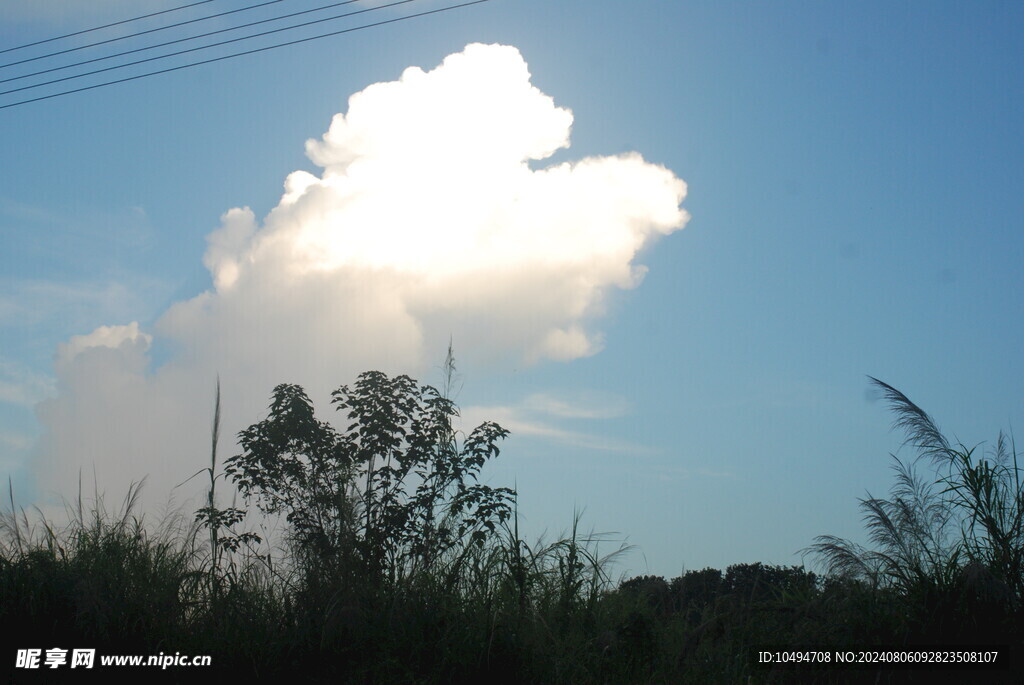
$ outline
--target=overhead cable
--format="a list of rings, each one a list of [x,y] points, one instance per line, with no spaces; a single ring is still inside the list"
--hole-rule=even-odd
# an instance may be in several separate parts
[[[80,35],[137,21],[199,5],[206,4],[214,0],[200,0],[200,1],[128,19],[123,20],[92,28],[78,31],[38,41],[0,50],[0,54],[26,48]]]
[[[108,67],[21,87],[0,91],[0,96],[45,86],[146,63],[221,46],[307,26],[410,3],[417,0],[397,0],[388,4],[362,9],[333,16],[280,28],[188,49]]]
[[[0,83],[5,83],[72,68],[136,53],[186,42],[268,23],[358,2],[360,0],[346,0],[311,9],[262,20],[218,30],[121,52],[35,72],[5,79],[0,79]]]
[[[123,78],[111,81],[60,92],[8,104],[0,105],[0,109],[5,109],[75,93],[81,92],[179,70],[261,52],[361,30],[380,26],[484,3],[491,0],[473,0],[467,2],[373,23],[295,40],[196,62]]]
[[[172,24],[88,44],[26,59],[1,65],[0,68],[5,68],[85,49],[170,29],[254,9],[285,1],[283,0],[268,0],[258,4],[219,13]]]

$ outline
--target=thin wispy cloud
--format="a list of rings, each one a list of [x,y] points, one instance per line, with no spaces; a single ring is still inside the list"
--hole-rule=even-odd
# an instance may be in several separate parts
[[[624,417],[630,413],[629,403],[623,398],[605,393],[598,394],[576,392],[571,399],[544,393],[534,393],[515,405],[470,406],[462,410],[462,425],[469,428],[487,420],[495,421],[516,435],[534,438],[553,443],[586,449],[626,453],[637,455],[651,453],[652,449],[648,446],[610,437],[601,428],[602,421]],[[586,430],[580,428],[579,423],[588,423]]]
[[[16,450],[23,450],[32,446],[32,438],[22,434],[6,431],[0,431],[0,446],[12,448]]]
[[[441,357],[450,336],[459,341],[461,361],[475,366],[566,361],[594,354],[603,346],[600,323],[609,291],[637,287],[645,270],[633,261],[640,250],[685,225],[685,184],[666,168],[646,162],[637,152],[546,166],[535,164],[568,146],[573,114],[532,85],[526,62],[513,46],[472,44],[430,71],[410,66],[397,81],[375,84],[350,97],[346,113],[336,115],[325,135],[306,144],[307,155],[323,172],[295,171],[287,177],[279,204],[260,220],[246,207],[229,209],[210,237],[204,261],[214,284],[209,291],[171,306],[149,331],[125,319],[74,338],[60,348],[56,369],[59,396],[38,407],[46,431],[38,450],[37,475],[48,491],[68,492],[80,467],[91,470],[116,494],[146,474],[152,483],[178,483],[203,465],[208,449],[214,379],[219,375],[224,391],[224,435],[232,435],[264,414],[271,389],[280,382],[302,383],[326,413],[328,392],[366,369],[418,375]],[[608,450],[627,447],[513,414],[511,430]],[[581,405],[535,396],[532,412],[565,418],[610,415],[623,409]],[[149,355],[158,345],[168,361],[155,368]]]
[[[89,209],[62,212],[0,197],[0,216],[10,228],[9,248],[29,258],[44,258],[52,262],[56,261],[67,270],[87,268],[93,271],[115,267],[115,256],[125,257],[132,254],[143,254],[154,247],[157,233],[144,208],[137,206],[124,206],[108,211]]]
[[[631,412],[630,404],[625,398],[607,393],[596,394],[592,392],[582,393],[578,392],[569,397],[556,396],[548,393],[533,393],[524,400],[523,405],[528,410],[568,419],[609,419],[623,417]]]
[[[0,329],[23,330],[38,327],[47,327],[60,331],[83,330],[109,320],[122,321],[128,318],[141,318],[152,310],[152,303],[164,300],[172,290],[171,285],[161,280],[131,274],[123,281],[106,279],[98,281],[71,280],[67,281],[24,279],[12,281],[0,294]]]
[[[0,402],[25,407],[31,407],[55,393],[55,386],[52,377],[42,375],[22,364],[0,356]]]

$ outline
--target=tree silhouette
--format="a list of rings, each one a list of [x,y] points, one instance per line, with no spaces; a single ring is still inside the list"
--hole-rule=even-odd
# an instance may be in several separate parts
[[[461,440],[451,421],[459,412],[454,403],[431,386],[421,385],[406,375],[390,378],[379,370],[362,373],[352,387],[342,386],[332,393],[332,402],[350,421],[343,432],[316,418],[312,403],[300,386],[284,384],[275,387],[268,417],[238,434],[243,452],[227,461],[226,470],[247,499],[254,499],[263,513],[286,515],[298,551],[320,568],[358,569],[382,581],[428,569],[450,553],[471,544],[482,545],[510,515],[515,492],[507,488],[494,488],[476,482],[485,462],[499,454],[497,443],[509,433],[494,422],[483,422]]]

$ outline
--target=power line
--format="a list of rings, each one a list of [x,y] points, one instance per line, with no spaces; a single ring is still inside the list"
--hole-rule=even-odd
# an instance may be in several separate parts
[[[104,68],[21,87],[0,91],[0,96],[84,77],[168,58],[256,38],[272,34],[356,15],[409,3],[417,0],[397,0],[388,4],[368,8],[272,30],[192,48]]]
[[[281,2],[285,0],[269,0],[265,2],[186,21],[159,27],[127,35],[96,42],[43,55],[1,65],[0,68],[5,68],[85,49],[174,28],[254,9]]]
[[[67,38],[121,25],[164,14],[199,5],[206,4],[214,0],[201,0],[192,3],[124,20],[51,38],[0,50],[0,54],[18,50]]]
[[[361,30],[466,7],[491,1],[489,0],[472,0],[472,1],[360,26],[327,33],[219,57],[128,77],[116,80],[65,91],[4,105],[0,105],[0,109],[5,109],[75,93],[81,92],[179,70],[261,52]]]
[[[0,84],[24,79],[106,60],[199,39],[268,23],[358,2],[360,0],[346,0],[315,8],[227,28],[196,35],[100,57],[0,80]]]

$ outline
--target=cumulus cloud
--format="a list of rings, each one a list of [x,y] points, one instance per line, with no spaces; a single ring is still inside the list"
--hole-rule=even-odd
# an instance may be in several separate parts
[[[327,392],[367,368],[417,374],[441,357],[450,335],[458,342],[461,358],[495,364],[569,360],[594,354],[602,345],[597,323],[609,290],[636,287],[644,274],[634,257],[656,238],[683,227],[688,215],[679,207],[687,188],[672,172],[632,154],[584,159],[531,170],[531,165],[568,146],[573,115],[531,84],[526,62],[513,46],[472,44],[429,72],[412,66],[395,82],[373,84],[349,99],[347,112],[335,116],[323,138],[307,142],[306,152],[323,173],[295,172],[287,177],[279,204],[260,221],[249,208],[230,209],[210,236],[204,262],[212,275],[213,289],[171,307],[147,333],[134,324],[104,327],[68,342],[57,354],[58,397],[39,406],[46,431],[41,447],[39,477],[48,489],[64,492],[94,462],[100,483],[121,488],[147,474],[157,483],[178,482],[205,465],[214,379],[219,373],[224,386],[226,436],[258,419],[276,382],[300,382],[326,410]],[[160,346],[169,361],[152,369],[150,346]]]
[[[83,353],[95,348],[119,349],[126,346],[148,348],[153,336],[140,332],[137,321],[125,326],[100,326],[90,334],[72,336],[68,342],[59,345],[56,357],[56,364],[58,372],[72,365],[76,357]]]

